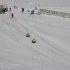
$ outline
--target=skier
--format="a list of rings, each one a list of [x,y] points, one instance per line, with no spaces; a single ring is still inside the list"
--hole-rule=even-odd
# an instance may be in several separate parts
[[[12,19],[13,17],[13,12],[12,14]]]
[[[24,12],[24,8],[22,8],[22,14]]]

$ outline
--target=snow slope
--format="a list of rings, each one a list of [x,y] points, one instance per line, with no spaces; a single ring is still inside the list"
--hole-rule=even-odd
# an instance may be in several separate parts
[[[22,69],[27,70],[70,70],[70,19],[66,18],[57,17],[48,15],[35,15],[27,14],[26,10],[22,15],[21,8],[21,6],[17,4],[18,5],[18,9],[13,9],[13,6],[9,1],[10,5],[9,7],[12,6],[12,10],[11,13],[13,12],[15,16],[14,20],[13,18],[12,20],[10,13],[8,12],[4,14],[0,14],[0,70],[24,70]],[[33,4],[29,4],[29,6],[24,6],[26,7],[25,10],[28,8],[28,9],[32,9]],[[34,39],[32,38],[35,38],[37,42],[37,43],[34,44],[30,42]],[[26,35],[28,32],[30,35],[31,36],[27,38]]]

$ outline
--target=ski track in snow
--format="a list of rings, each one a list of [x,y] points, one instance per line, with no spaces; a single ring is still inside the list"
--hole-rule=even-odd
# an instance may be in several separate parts
[[[18,67],[18,70],[20,69],[23,70],[23,69],[28,70],[30,68],[32,70],[61,70],[59,69],[63,70],[66,69],[64,70],[69,70],[70,68],[69,69],[70,63],[70,56],[68,52],[66,51],[65,52],[66,43],[65,45],[62,41],[48,33],[45,33],[46,31],[46,26],[52,28],[52,27],[56,27],[66,29],[70,29],[67,25],[65,28],[65,26],[58,24],[58,25],[54,23],[53,24],[49,24],[44,22],[44,23],[42,22],[46,19],[42,20],[40,20],[44,18],[45,17],[40,16],[37,17],[37,15],[32,15],[28,14],[28,15],[24,13],[23,14],[18,11],[16,10],[11,11],[14,12],[15,16],[17,17],[17,21],[16,21],[9,16],[6,15],[8,15],[10,14],[8,13],[5,14],[6,16],[2,15],[1,21],[3,22],[1,23],[0,24],[2,26],[1,29],[2,31],[1,32],[2,34],[0,35],[1,37],[3,33],[3,36],[8,35],[6,36],[7,38],[3,37],[8,41],[10,41],[12,45],[10,45],[7,43],[5,43],[5,47],[2,43],[0,49],[0,57],[2,57],[9,60],[14,61],[16,62],[14,63],[0,63],[0,68],[5,69],[12,69],[16,70]],[[37,41],[38,42],[34,44],[32,43],[31,42],[34,37]],[[28,38],[26,38],[26,34],[29,33],[30,35],[30,37]],[[42,29],[42,27],[45,28],[45,29]],[[11,40],[6,39],[9,38]],[[20,16],[23,15],[23,17]],[[40,17],[42,18],[40,19],[39,19]],[[3,20],[5,19],[6,17],[6,20]],[[62,47],[63,45],[65,47]],[[67,50],[69,51],[70,50],[66,49]],[[55,64],[56,66],[56,67],[54,66]],[[61,46],[62,48],[60,49]],[[15,12],[17,11],[17,13]],[[37,18],[36,20],[36,16]],[[2,19],[3,17],[4,19]],[[65,67],[66,66],[68,67]]]
[[[35,21],[33,22],[33,20],[29,20],[29,22],[27,20],[29,19],[26,19],[26,21],[23,20],[22,22],[20,19],[19,22],[22,25],[26,27],[29,28],[29,26],[35,24]],[[43,40],[39,35],[38,38],[40,37]],[[42,43],[40,47],[41,49]],[[25,25],[23,23],[25,23]],[[42,34],[40,34],[41,36]],[[57,44],[56,46],[58,46]],[[36,29],[39,30],[39,29]],[[32,23],[33,22],[33,24]],[[34,33],[34,34],[36,34]],[[58,59],[58,57],[57,58]],[[62,61],[62,59],[61,60]],[[21,22],[20,21],[21,21]],[[26,22],[27,21],[27,22]],[[31,21],[32,21],[32,22]],[[38,23],[38,22],[37,22]],[[40,22],[39,23],[40,23]],[[32,30],[32,29],[31,30]],[[46,38],[46,37],[45,38]],[[39,44],[39,43],[38,43]],[[44,45],[43,46],[44,46]],[[58,50],[58,49],[57,49]],[[47,52],[48,53],[48,52]],[[51,56],[52,56],[52,55]]]

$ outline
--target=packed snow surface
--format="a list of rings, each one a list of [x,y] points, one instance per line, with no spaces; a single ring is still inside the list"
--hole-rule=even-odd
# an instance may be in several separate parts
[[[17,9],[15,9],[13,8],[14,4],[11,4],[14,2],[12,1],[7,2],[7,5],[12,8],[12,10],[11,12],[7,12],[4,14],[0,14],[0,70],[70,70],[70,20],[69,18],[65,18],[59,17],[48,15],[38,15],[36,14],[32,15],[29,13],[27,13],[27,9],[32,10],[30,9],[34,9],[35,5],[39,6],[37,4],[32,2],[28,3],[28,6],[25,2],[24,4],[25,10],[22,14],[21,9],[23,6],[24,5],[20,5],[19,2],[21,3],[21,1],[19,0],[20,1],[16,3],[17,7]],[[11,13],[14,13],[14,18],[11,18]],[[35,37],[36,43],[32,43],[32,41]],[[27,33],[31,34],[30,35],[30,37],[26,37]],[[3,3],[4,5],[4,0]],[[61,7],[60,9],[62,10]]]

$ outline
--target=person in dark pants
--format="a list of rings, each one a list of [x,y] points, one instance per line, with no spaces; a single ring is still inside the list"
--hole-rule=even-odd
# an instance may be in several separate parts
[[[22,14],[24,12],[24,8],[22,8]]]
[[[11,11],[11,8],[8,10]]]
[[[31,14],[34,14],[34,10],[33,11],[32,9]]]
[[[13,17],[13,12],[12,14],[12,19]]]

